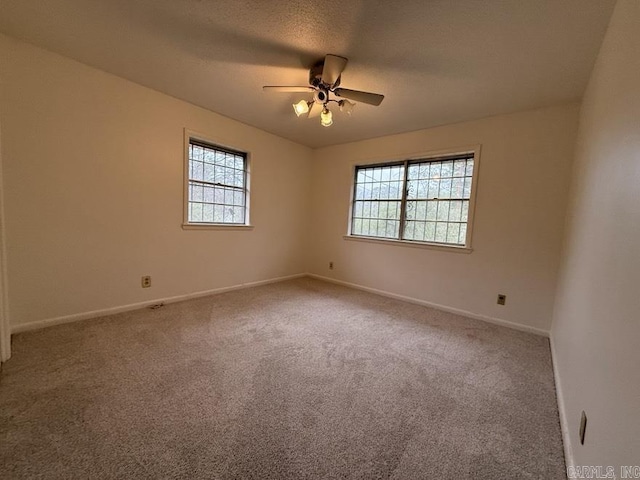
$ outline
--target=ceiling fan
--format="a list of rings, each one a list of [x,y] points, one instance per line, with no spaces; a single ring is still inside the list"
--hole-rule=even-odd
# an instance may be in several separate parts
[[[312,101],[301,100],[293,105],[294,111],[298,117],[306,114],[308,118],[320,116],[320,124],[327,127],[333,125],[332,114],[328,107],[329,102],[334,102],[338,104],[340,110],[350,115],[355,105],[351,100],[377,106],[383,101],[384,95],[349,89],[339,87],[342,73],[346,67],[348,59],[337,55],[327,54],[325,58],[312,66],[309,72],[309,86],[264,86],[262,90],[277,92],[313,93],[314,97]],[[330,99],[331,94],[341,100]]]

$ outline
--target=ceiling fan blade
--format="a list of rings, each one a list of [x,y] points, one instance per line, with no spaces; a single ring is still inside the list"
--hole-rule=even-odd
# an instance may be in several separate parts
[[[292,93],[310,93],[315,91],[314,87],[304,86],[263,86],[263,91],[278,92],[287,93],[291,92]]]
[[[345,98],[359,102],[377,106],[381,103],[384,98],[384,95],[342,88],[336,88],[333,92],[336,96]]]
[[[318,117],[323,110],[323,105],[319,103],[315,102],[314,102],[308,114],[308,118],[311,118]]]
[[[341,74],[345,68],[348,60],[346,58],[334,55],[329,54],[325,56],[323,69],[321,81],[326,85],[333,86],[338,80]]]

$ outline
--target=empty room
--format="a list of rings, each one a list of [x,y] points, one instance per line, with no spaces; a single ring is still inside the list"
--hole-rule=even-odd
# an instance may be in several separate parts
[[[640,0],[413,0],[401,1],[133,0],[0,0],[0,479],[519,479],[640,478]]]

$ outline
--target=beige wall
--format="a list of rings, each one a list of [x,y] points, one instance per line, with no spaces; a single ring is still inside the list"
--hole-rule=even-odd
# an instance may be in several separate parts
[[[81,64],[0,35],[2,146],[11,321],[14,325],[305,272],[306,230],[310,149]],[[254,231],[186,231],[181,228],[183,193],[183,127],[203,133],[215,141],[249,151],[252,155],[251,212]],[[153,287],[141,289],[140,275],[152,275]]]
[[[640,3],[636,0],[621,0],[617,5],[585,95],[581,113],[577,152],[564,252],[552,332],[559,385],[563,401],[570,449],[576,465],[596,465],[615,466],[619,476],[618,465],[638,465],[640,460],[640,106]],[[581,410],[586,410],[588,420],[585,444],[580,446],[578,435]]]
[[[309,272],[473,313],[477,315],[503,320],[547,332],[550,326],[570,170],[574,150],[578,105],[563,106],[487,118],[480,120],[315,150],[313,164],[313,222]],[[411,154],[474,145],[482,145],[473,237],[473,252],[469,254],[343,240],[347,229],[353,166],[377,160],[396,159]],[[507,294],[507,304],[503,307],[496,305],[497,293]],[[328,261],[336,262],[334,271],[328,269]]]

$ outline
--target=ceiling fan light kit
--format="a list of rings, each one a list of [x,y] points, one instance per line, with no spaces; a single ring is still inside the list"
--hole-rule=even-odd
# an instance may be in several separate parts
[[[304,100],[300,100],[299,102],[292,105],[295,113],[299,117],[304,114],[308,114],[312,102],[308,102]]]
[[[321,118],[320,122],[322,126],[327,127],[331,126],[333,123],[332,117],[332,113],[325,105],[325,107],[321,113],[320,118]]]
[[[309,118],[320,116],[321,126],[328,127],[333,124],[332,113],[327,106],[331,102],[337,103],[341,112],[351,115],[356,104],[349,100],[376,106],[380,105],[385,96],[362,91],[339,88],[342,73],[346,67],[348,60],[344,57],[328,54],[323,60],[316,63],[309,71],[309,80],[310,86],[264,86],[263,91],[314,93],[313,101],[300,100],[292,105],[295,113],[299,117],[305,115]],[[331,94],[342,99],[338,100],[330,98]]]

